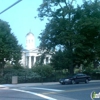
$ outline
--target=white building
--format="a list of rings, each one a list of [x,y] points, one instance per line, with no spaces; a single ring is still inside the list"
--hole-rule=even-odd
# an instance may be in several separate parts
[[[31,32],[30,32],[26,34],[26,50],[25,48],[22,52],[22,58],[21,62],[23,65],[24,66],[30,68],[32,68],[35,64],[37,62],[40,60],[41,54],[39,48],[36,48],[35,45],[35,38],[33,33]],[[51,56],[50,55],[46,55],[45,59],[44,60],[44,64],[50,63],[50,60]]]

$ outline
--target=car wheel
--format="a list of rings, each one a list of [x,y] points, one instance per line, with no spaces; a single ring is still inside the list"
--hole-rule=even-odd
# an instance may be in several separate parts
[[[86,78],[85,83],[89,83],[89,80],[87,79]]]
[[[70,81],[73,83],[71,84],[75,84],[75,80]]]

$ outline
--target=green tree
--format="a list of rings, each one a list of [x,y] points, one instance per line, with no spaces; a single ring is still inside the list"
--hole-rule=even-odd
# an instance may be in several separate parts
[[[91,62],[99,60],[100,56],[100,47],[99,43],[100,39],[99,33],[100,35],[100,18],[99,14],[100,8],[100,4],[99,0],[95,0],[93,3],[91,0],[89,1],[84,0],[83,5],[79,6],[79,5],[75,8],[74,9],[73,2],[75,0],[70,1],[64,0],[44,0],[43,4],[41,4],[39,10],[38,8],[39,13],[39,17],[42,19],[46,17],[49,18],[49,23],[46,24],[46,26],[45,30],[41,33],[39,39],[40,37],[41,42],[40,44],[40,48],[44,50],[55,50],[55,49],[64,51],[64,53],[61,53],[66,55],[64,60],[67,62],[69,70],[69,71],[73,75],[75,66],[78,65],[86,63],[91,63]],[[62,59],[62,54],[61,57]],[[59,54],[58,56],[60,56]],[[66,66],[67,69],[67,65]]]
[[[63,49],[66,49],[67,53],[69,53],[70,59],[68,60],[70,63],[70,67],[71,69],[69,70],[71,74],[72,73],[74,72],[73,59],[73,53],[72,55],[73,49],[73,41],[75,37],[74,36],[73,30],[72,15],[74,12],[73,6],[72,4],[73,0],[72,1],[67,3],[66,0],[61,0],[63,1],[57,0],[50,0],[48,1],[44,0],[44,2],[40,7],[38,10],[39,10],[39,17],[44,18],[42,17],[46,16],[50,18],[49,20],[50,20],[48,24],[46,26],[45,30],[40,34],[41,36],[39,37],[41,41],[40,47],[43,49],[49,50],[52,51],[50,50],[60,49],[59,46]],[[57,9],[53,11],[53,8]],[[63,5],[65,6],[62,6]]]
[[[12,32],[11,34],[11,29],[9,24],[6,22],[2,20],[0,20],[0,68],[3,69],[5,64],[7,60],[9,61],[13,61],[14,65],[15,64],[19,63],[19,61],[21,58],[21,54],[22,46],[18,44],[18,42],[16,38]]]
[[[100,10],[100,1],[98,0],[94,0],[94,2],[90,1],[84,1],[84,4],[80,7],[77,8],[77,12],[74,17],[76,21],[77,18],[77,22],[75,24],[75,28],[76,32],[82,36],[83,37],[84,37],[83,39],[78,42],[80,42],[80,46],[77,47],[77,45],[75,51],[77,52],[76,55],[77,56],[80,58],[81,56],[81,59],[85,59],[83,60],[88,64],[90,64],[92,61],[94,64],[94,66],[98,64],[96,63],[100,61],[100,12],[99,14]]]
[[[69,70],[70,63],[70,59],[68,59],[68,55],[69,56],[66,50],[63,51],[59,50],[57,51],[56,51],[54,55],[52,55],[51,61],[51,65],[57,70],[68,69]]]

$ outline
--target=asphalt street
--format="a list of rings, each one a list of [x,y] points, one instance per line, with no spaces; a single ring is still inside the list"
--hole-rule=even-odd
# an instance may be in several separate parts
[[[0,90],[0,100],[91,100],[90,95],[92,91],[96,91],[94,92],[99,93],[100,91],[100,82],[91,82],[88,84],[82,83],[78,84],[70,85],[72,84],[68,85],[61,85],[58,83],[54,84],[50,84],[46,85],[44,84],[32,85],[34,86],[30,85],[21,85],[17,86],[19,85],[9,86],[9,85],[5,87],[1,87]],[[98,99],[95,100],[100,100],[100,98]]]

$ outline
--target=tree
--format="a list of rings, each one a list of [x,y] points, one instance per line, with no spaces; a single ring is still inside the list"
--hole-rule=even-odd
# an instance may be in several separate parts
[[[70,58],[68,61],[70,62],[70,68],[72,69],[69,69],[70,73],[73,73],[74,71],[72,52],[73,46],[73,38],[75,38],[74,35],[72,27],[73,26],[72,21],[72,15],[74,12],[73,6],[72,4],[73,0],[72,1],[67,3],[66,0],[54,0],[56,1],[52,0],[48,0],[50,1],[45,0],[45,1],[40,7],[38,10],[39,10],[39,17],[44,18],[42,17],[46,16],[50,18],[49,20],[50,20],[48,24],[47,24],[45,29],[41,34],[40,38],[41,42],[40,47],[44,49],[55,50],[55,48],[59,48],[59,46],[66,50],[69,54]],[[53,8],[57,9],[53,11]],[[62,6],[63,5],[65,6]]]
[[[68,69],[69,71],[70,61],[68,58],[68,56],[69,56],[66,50],[63,51],[59,50],[57,51],[56,51],[54,55],[52,55],[51,61],[51,65],[57,70]]]
[[[84,4],[80,7],[82,8],[77,8],[77,12],[74,17],[76,21],[77,18],[77,21],[75,25],[75,30],[77,30],[77,33],[82,35],[85,38],[80,41],[81,45],[82,46],[76,47],[75,51],[77,51],[76,56],[78,56],[82,55],[81,58],[85,60],[87,64],[90,64],[91,62],[97,65],[96,63],[100,61],[100,12],[99,14],[100,10],[100,1],[98,0],[94,0],[94,2],[90,1],[84,1]]]
[[[0,20],[0,67],[4,68],[4,66],[7,60],[8,61],[13,61],[14,64],[17,64],[21,58],[21,54],[22,46],[18,44],[18,42],[16,38],[12,32],[11,34],[11,29],[9,24],[6,22],[2,20]]]
[[[95,0],[93,3],[91,0],[89,1],[84,0],[83,5],[79,6],[78,4],[77,8],[74,8],[73,3],[74,0],[70,1],[64,0],[44,0],[44,3],[40,5],[40,8],[38,9],[39,13],[39,17],[42,19],[45,17],[49,18],[49,23],[46,24],[46,26],[45,30],[41,33],[39,38],[40,38],[41,41],[40,46],[41,49],[53,50],[57,49],[58,50],[60,49],[65,52],[66,50],[66,53],[64,53],[66,56],[65,62],[68,61],[69,67],[69,71],[72,75],[74,73],[74,69],[76,65],[79,65],[80,67],[80,64],[89,63],[93,62],[95,60],[99,60],[100,56],[99,55],[100,47],[99,43],[100,39],[99,33],[100,35],[100,18],[99,14],[100,8],[99,4],[100,4],[99,0]],[[67,56],[66,54],[67,52]]]

